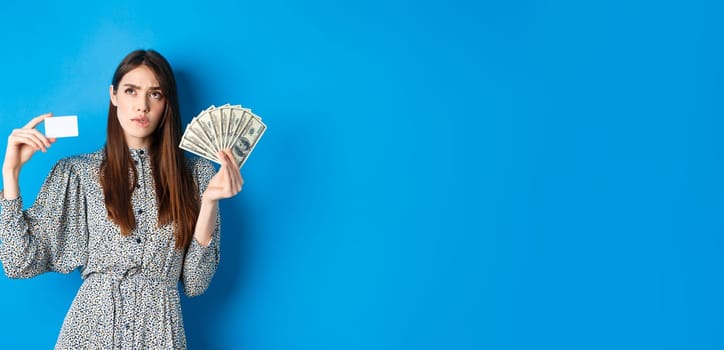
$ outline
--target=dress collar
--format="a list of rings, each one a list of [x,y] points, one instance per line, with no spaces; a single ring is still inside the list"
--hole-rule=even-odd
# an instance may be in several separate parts
[[[129,148],[129,151],[132,157],[136,157],[138,158],[145,157],[148,155],[148,151],[147,148],[143,147],[145,148]]]

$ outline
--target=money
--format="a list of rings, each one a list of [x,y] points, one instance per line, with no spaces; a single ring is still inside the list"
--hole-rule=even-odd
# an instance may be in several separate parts
[[[252,118],[242,132],[241,137],[237,138],[232,149],[232,153],[239,167],[243,166],[243,165],[251,152],[266,129],[266,127],[259,118]]]
[[[252,113],[250,109],[237,105],[226,104],[220,107],[211,106],[198,114],[187,126],[179,145],[180,148],[217,163],[221,163],[217,155],[220,150],[230,149],[237,166],[241,168],[266,130],[266,126],[258,115]]]

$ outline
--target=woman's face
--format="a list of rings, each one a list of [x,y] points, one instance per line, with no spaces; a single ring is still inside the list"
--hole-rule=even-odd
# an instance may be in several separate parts
[[[166,101],[155,75],[146,65],[140,65],[123,76],[118,85],[117,91],[113,91],[113,86],[110,87],[110,95],[112,104],[117,107],[117,115],[125,136],[128,146],[132,148],[141,148],[149,146],[151,142],[151,138],[163,115]]]

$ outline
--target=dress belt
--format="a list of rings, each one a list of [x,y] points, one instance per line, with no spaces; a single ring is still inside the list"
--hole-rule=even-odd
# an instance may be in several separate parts
[[[123,331],[124,326],[121,322],[120,315],[123,315],[123,305],[121,288],[121,284],[124,280],[128,280],[140,278],[142,282],[142,287],[151,286],[164,286],[170,289],[176,290],[178,281],[164,278],[145,275],[142,268],[138,267],[133,267],[123,271],[119,269],[102,272],[94,272],[86,276],[85,280],[99,279],[110,284],[111,296],[113,304],[112,313],[113,335],[113,349],[121,348],[122,339],[119,333]],[[138,292],[140,288],[135,291]],[[135,299],[137,301],[137,294]]]

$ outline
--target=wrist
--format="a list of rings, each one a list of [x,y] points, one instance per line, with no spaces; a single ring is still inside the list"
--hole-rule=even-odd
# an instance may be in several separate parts
[[[201,205],[217,205],[219,201],[218,199],[209,198],[206,193],[203,193],[201,199]]]
[[[19,176],[20,169],[15,169],[3,167],[2,172],[3,179],[4,178],[12,178],[17,179]]]

